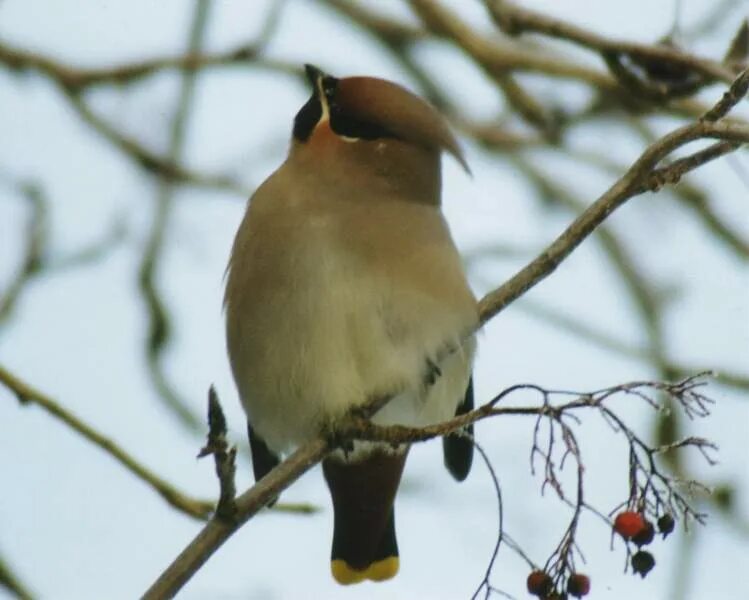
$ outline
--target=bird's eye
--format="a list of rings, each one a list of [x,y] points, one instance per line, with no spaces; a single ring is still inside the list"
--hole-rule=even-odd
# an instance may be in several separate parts
[[[396,136],[386,128],[378,124],[362,120],[346,114],[339,110],[335,106],[331,106],[331,119],[330,117],[331,128],[335,133],[342,136],[370,141],[383,138],[395,138]]]
[[[329,76],[325,76],[322,80],[322,90],[327,99],[331,100],[334,96],[338,85],[339,80],[333,77]]]
[[[302,142],[308,139],[320,119],[322,115],[322,107],[319,99],[313,94],[311,98],[307,101],[297,114],[294,120],[293,137]]]

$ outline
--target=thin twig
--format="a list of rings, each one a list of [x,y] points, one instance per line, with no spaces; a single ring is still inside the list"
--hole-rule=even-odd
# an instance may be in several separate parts
[[[230,176],[201,173],[162,157],[147,148],[135,139],[120,131],[94,112],[88,105],[80,94],[63,89],[65,96],[81,119],[89,125],[100,135],[130,158],[146,172],[172,182],[189,185],[197,188],[210,189],[230,192],[235,194],[245,196],[247,191],[243,185]]]
[[[703,115],[702,120],[715,122],[722,118],[745,97],[749,88],[749,67],[743,70],[731,85],[718,103]]]
[[[239,45],[227,51],[209,54],[190,54],[167,57],[162,57],[102,68],[87,68],[68,65],[40,53],[14,47],[6,42],[0,41],[0,63],[15,71],[36,71],[57,82],[63,87],[77,93],[91,87],[112,84],[121,86],[134,84],[145,78],[167,70],[192,71],[200,71],[215,68],[247,67],[295,75],[302,72],[300,65],[262,56],[264,44],[253,43]]]
[[[494,489],[497,500],[497,537],[484,577],[472,597],[472,600],[477,598],[482,588],[486,588],[485,598],[489,598],[492,591],[492,587],[489,580],[504,537],[504,511],[502,493],[500,483],[492,464],[487,454],[481,445],[480,445],[472,438],[473,447],[477,450],[483,461],[489,473]]]
[[[595,344],[602,348],[626,357],[650,363],[654,360],[659,364],[663,363],[664,369],[678,377],[685,377],[690,373],[709,371],[714,373],[715,382],[741,391],[749,391],[749,375],[728,371],[718,367],[709,367],[683,364],[672,360],[666,357],[654,357],[649,348],[632,345],[597,328],[590,324],[588,320],[576,318],[544,305],[525,299],[517,304],[517,308],[544,322]]]
[[[47,256],[48,228],[48,215],[47,204],[40,188],[32,184],[18,185],[19,190],[30,205],[30,212],[26,226],[25,245],[21,262],[17,271],[6,288],[0,296],[0,324],[6,322],[11,315],[20,296],[27,283],[39,272]]]
[[[165,352],[171,340],[171,319],[155,279],[160,271],[167,233],[174,206],[174,189],[169,178],[160,177],[154,204],[154,213],[138,267],[137,284],[147,310],[148,333],[145,342],[145,352],[149,374],[160,399],[181,424],[189,430],[196,432],[200,429],[202,422],[195,412],[178,392],[175,386],[168,376],[164,364]],[[182,160],[183,146],[193,102],[197,71],[183,71],[179,94],[171,127],[167,160],[174,165]],[[187,51],[191,56],[200,52],[208,22],[210,4],[209,0],[196,0]]]
[[[0,295],[0,327],[8,322],[14,311],[23,292],[33,280],[44,274],[87,265],[102,258],[124,238],[125,230],[121,223],[117,222],[98,240],[68,254],[57,256],[49,249],[50,227],[48,222],[50,201],[40,186],[36,183],[11,181],[12,188],[25,198],[30,205],[30,210],[24,236],[25,244],[19,266],[9,283]]]

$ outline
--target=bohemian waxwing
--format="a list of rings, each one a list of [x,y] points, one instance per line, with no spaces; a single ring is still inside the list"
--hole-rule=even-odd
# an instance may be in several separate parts
[[[436,423],[473,408],[470,378],[475,342],[471,334],[478,322],[477,303],[467,283],[461,261],[440,210],[441,180],[440,154],[444,149],[466,166],[460,150],[444,119],[427,103],[395,83],[368,77],[335,78],[307,65],[313,95],[296,115],[288,159],[254,193],[233,244],[226,291],[227,342],[232,371],[247,416],[255,479],[260,479],[279,462],[278,456],[330,429],[350,409],[384,393],[394,398],[372,418],[375,423],[420,426]],[[341,584],[393,578],[399,567],[393,504],[409,447],[358,442],[351,448],[336,451],[323,461],[323,471],[332,496],[334,520],[331,566],[333,577]],[[450,436],[443,441],[445,465],[458,481],[467,477],[472,458],[472,442],[464,436]]]

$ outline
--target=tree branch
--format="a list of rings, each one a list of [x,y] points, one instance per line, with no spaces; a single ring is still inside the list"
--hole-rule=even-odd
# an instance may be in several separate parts
[[[332,448],[326,440],[319,438],[301,447],[248,490],[235,500],[235,520],[211,519],[200,532],[145,593],[141,600],[155,600],[173,597],[193,575],[233,533],[303,474],[318,464]]]
[[[88,88],[108,84],[121,85],[130,85],[138,82],[145,78],[166,70],[199,71],[215,67],[249,67],[286,73],[290,75],[303,74],[298,64],[263,57],[264,41],[240,45],[230,50],[211,54],[195,53],[169,57],[162,57],[102,68],[89,68],[67,65],[45,55],[15,47],[5,42],[0,41],[0,63],[15,71],[36,71],[57,82],[60,86],[77,93]]]
[[[172,337],[171,318],[156,281],[162,259],[167,234],[174,208],[174,190],[171,179],[161,176],[158,181],[157,190],[154,200],[153,213],[143,251],[140,257],[137,273],[137,286],[146,309],[147,323],[147,335],[143,345],[150,379],[162,402],[179,423],[192,432],[198,432],[203,422],[180,394],[168,376],[164,364],[165,352]],[[167,159],[172,165],[182,161],[184,141],[192,109],[197,77],[197,71],[182,71],[180,87],[170,128]],[[196,0],[188,37],[187,54],[192,55],[200,52],[209,18],[211,3],[207,0]]]
[[[684,126],[665,136],[647,148],[640,157],[619,180],[615,183],[587,209],[540,255],[504,284],[484,297],[479,304],[482,323],[487,321],[528,290],[554,271],[558,265],[614,211],[628,200],[648,189],[658,190],[660,180],[654,179],[654,169],[660,161],[675,149],[697,139],[708,138],[722,139],[743,144],[749,143],[749,126],[707,122],[703,121]],[[695,167],[680,162],[677,168],[681,175]]]
[[[669,65],[696,73],[708,79],[731,83],[737,74],[718,62],[695,56],[668,45],[648,45],[609,39],[594,32],[543,14],[523,8],[507,0],[485,0],[485,4],[498,26],[508,35],[518,35],[529,31],[568,41],[602,54],[611,53],[618,55],[627,55],[633,59]]]
[[[111,456],[132,474],[155,490],[170,506],[185,514],[198,520],[205,521],[214,514],[215,502],[192,497],[178,490],[141,463],[109,437],[101,433],[48,396],[21,379],[0,365],[0,383],[13,393],[22,405],[35,404],[65,424],[73,430]],[[276,512],[303,514],[311,514],[318,511],[318,507],[304,503],[278,503],[271,508]]]
[[[38,405],[50,414],[63,422],[83,437],[110,455],[135,476],[146,483],[156,491],[168,504],[187,515],[203,521],[212,514],[214,506],[213,502],[193,498],[181,492],[139,462],[110,438],[101,433],[55,401],[19,378],[0,365],[0,382],[15,394],[18,400],[24,405],[31,403]]]
[[[0,554],[0,588],[4,588],[18,600],[32,600],[34,597],[27,586],[19,578],[13,571],[10,566]]]

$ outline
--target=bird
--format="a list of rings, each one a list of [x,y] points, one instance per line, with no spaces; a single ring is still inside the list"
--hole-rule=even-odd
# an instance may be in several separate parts
[[[311,65],[304,65],[312,94],[295,116],[287,159],[253,193],[234,240],[227,270],[225,300],[227,349],[232,373],[247,420],[254,475],[259,482],[287,452],[335,428],[335,424],[372,398],[385,397],[390,401],[370,419],[377,425],[423,426],[437,423],[474,409],[472,371],[479,318],[478,306],[441,209],[441,155],[448,152],[468,171],[466,160],[444,117],[429,103],[395,82],[366,76],[336,78]],[[409,446],[357,441],[332,451],[321,463],[332,500],[334,517],[330,572],[339,584],[389,580],[400,568],[393,504]],[[472,428],[443,437],[444,464],[458,482],[469,474],[473,455]]]

